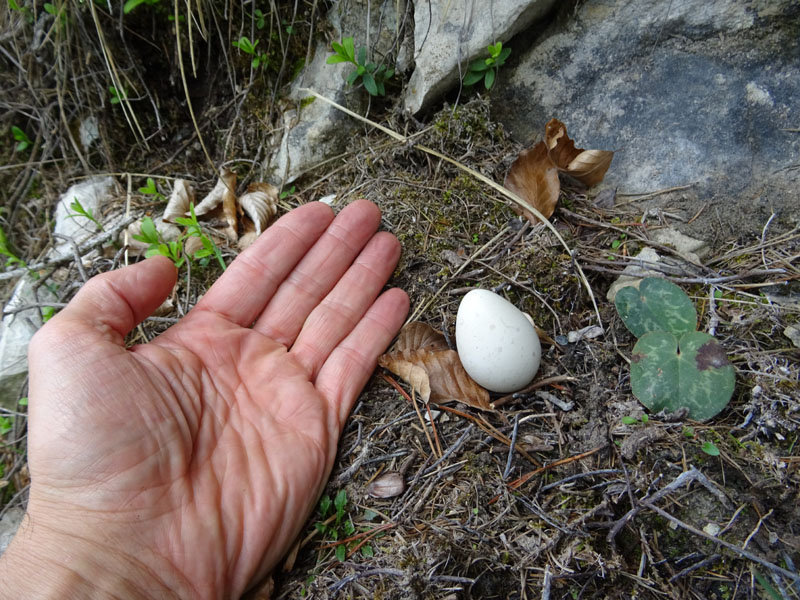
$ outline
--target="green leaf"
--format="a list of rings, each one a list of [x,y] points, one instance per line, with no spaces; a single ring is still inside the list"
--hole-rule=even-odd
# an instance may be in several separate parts
[[[23,407],[28,406],[28,397],[23,397],[18,401],[18,405]]]
[[[13,136],[16,141],[21,142],[27,142],[28,144],[32,143],[30,139],[24,131],[20,128],[12,125],[11,130]]]
[[[486,63],[486,59],[479,59],[474,61],[469,65],[468,70],[470,72],[482,72],[488,70],[490,67],[490,65]]]
[[[345,535],[349,537],[350,536],[355,532],[355,526],[352,521],[352,519],[348,519],[345,523],[344,525],[344,529]]]
[[[634,417],[630,416],[623,416],[621,420],[621,422],[625,425],[630,425],[634,424],[638,422],[638,419]]]
[[[496,62],[497,66],[502,66],[506,60],[510,55],[512,51],[511,48],[504,48],[497,58],[496,57]]]
[[[688,407],[690,418],[701,421],[711,418],[720,412],[728,403],[733,392],[735,383],[735,372],[724,351],[714,338],[706,333],[694,331],[684,333],[679,340],[672,333],[664,331],[653,331],[642,336],[634,347],[631,359],[631,387],[635,396],[651,411],[658,412],[665,409],[671,412]]]
[[[7,417],[0,416],[0,435],[3,435],[9,432],[13,427],[11,419]]]
[[[324,536],[326,534],[328,527],[325,523],[321,522],[316,522],[314,525],[316,529],[320,534]]]
[[[22,9],[21,8],[18,3],[14,0],[8,0],[8,4],[10,9],[15,11],[19,11]]]
[[[194,257],[195,259],[199,259],[204,258],[210,256],[214,254],[213,249],[203,248],[194,253]]]
[[[367,51],[366,47],[363,46],[359,48],[358,52],[358,56],[357,60],[358,64],[363,65],[366,63],[366,55]]]
[[[385,96],[385,86],[383,82],[383,81],[376,80],[377,90],[379,96]]]
[[[496,58],[500,53],[502,49],[502,42],[498,42],[492,46],[491,44],[487,46],[487,50],[492,58]]]
[[[346,549],[345,544],[338,544],[335,549],[335,553],[336,559],[340,562],[344,562],[346,555]]]
[[[353,37],[347,37],[342,40],[342,45],[346,55],[350,60],[351,62],[355,62],[355,51]]]
[[[331,501],[330,497],[326,494],[320,499],[319,506],[319,510],[322,517],[324,518],[327,516],[331,506]]]
[[[339,516],[343,515],[344,511],[347,501],[346,491],[343,487],[337,494],[334,500],[334,506],[336,510],[337,515]]]
[[[676,285],[664,279],[658,278],[644,278],[638,288],[626,287],[618,291],[615,302],[618,313],[628,329],[638,338],[652,331],[665,331],[678,335],[696,330],[697,316],[694,306],[688,296]]]
[[[158,243],[159,237],[157,230],[153,221],[151,217],[145,217],[142,221],[141,227],[142,237],[145,239],[139,240],[149,243]]]
[[[124,14],[128,14],[137,7],[145,2],[145,0],[127,0],[123,6],[123,10]]]
[[[54,5],[51,3],[44,3],[43,7],[46,12],[50,14],[55,16],[58,12]]]
[[[486,90],[490,90],[494,84],[496,75],[496,71],[493,69],[486,72],[485,75],[484,82]]]
[[[52,318],[55,314],[55,308],[51,306],[46,306],[41,309],[42,318],[43,322],[46,322]]]
[[[374,551],[372,547],[372,546],[367,544],[361,547],[361,554],[366,557],[374,557]]]
[[[257,69],[260,63],[260,59],[259,57],[255,57],[251,62],[251,64],[252,68]]]
[[[469,71],[465,76],[463,82],[464,86],[471,86],[482,80],[484,77],[484,72]]]
[[[714,443],[710,441],[707,441],[701,446],[701,450],[705,453],[711,456],[719,456],[720,452]]]
[[[378,515],[378,513],[370,509],[365,509],[362,519],[368,522],[369,522],[375,519]]]
[[[335,54],[328,57],[325,64],[336,64],[344,62],[350,62],[348,58],[339,54]]]
[[[378,88],[374,78],[372,74],[368,73],[364,73],[362,79],[365,88],[371,96],[378,96]]]
[[[347,59],[347,53],[344,47],[341,43],[335,41],[333,42],[332,43],[332,47],[335,52],[339,55]]]
[[[347,79],[348,86],[349,85],[353,85],[357,79],[358,79],[359,75],[358,71],[354,69],[349,75]]]

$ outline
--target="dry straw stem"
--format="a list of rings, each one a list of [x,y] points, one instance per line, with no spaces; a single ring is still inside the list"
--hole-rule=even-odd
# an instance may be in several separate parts
[[[491,179],[463,164],[433,149],[417,143],[413,143],[412,138],[402,135],[386,127],[372,121],[354,112],[309,88],[302,88],[302,92],[307,92],[347,114],[365,123],[377,128],[397,140],[405,144],[410,144],[416,149],[445,161],[453,165],[494,189],[507,198],[540,219],[555,236],[573,259],[573,263],[585,288],[589,294],[597,319],[598,324],[602,327],[602,321],[593,291],[574,253],[557,230],[541,212],[517,195]],[[415,316],[422,311],[418,310],[414,315]]]

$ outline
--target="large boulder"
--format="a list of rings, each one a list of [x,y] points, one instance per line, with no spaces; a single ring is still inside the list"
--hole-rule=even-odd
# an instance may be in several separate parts
[[[586,0],[574,11],[565,9],[499,82],[491,94],[493,113],[518,140],[527,143],[541,138],[546,121],[555,116],[567,125],[570,136],[583,148],[615,149],[617,153],[605,181],[623,193],[647,193],[678,187],[685,188],[650,201],[688,219],[706,206],[701,215],[689,226],[681,226],[695,235],[705,236],[712,227],[723,240],[739,233],[759,233],[774,210],[786,225],[797,220],[800,210],[796,194],[799,172],[796,167],[800,148],[797,116],[800,112],[800,67],[797,60],[800,4],[793,0],[745,3],[738,0],[718,0],[714,2],[664,2],[660,0]]]
[[[504,43],[542,18],[554,4],[554,0],[495,0],[491,2],[478,2],[443,0],[415,1],[414,18],[414,57],[416,65],[405,92],[404,102],[406,110],[415,113],[429,106],[458,83],[472,60],[486,55],[486,47],[499,41]]]

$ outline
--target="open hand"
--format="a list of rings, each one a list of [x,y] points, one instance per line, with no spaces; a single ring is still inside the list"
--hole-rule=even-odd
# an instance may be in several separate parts
[[[152,312],[171,291],[177,275],[170,261],[160,256],[90,280],[67,307],[38,332],[30,346],[29,462],[32,479],[27,518],[0,565],[0,574],[11,597],[34,598],[59,589],[60,597],[236,598],[272,568],[290,546],[316,502],[332,466],[340,433],[354,402],[375,367],[376,359],[399,329],[409,308],[406,293],[396,289],[380,293],[399,259],[400,245],[391,233],[376,233],[381,217],[376,205],[360,200],[346,207],[334,220],[331,209],[320,203],[307,204],[284,216],[235,261],[184,319],[148,344],[125,348],[123,337]],[[17,569],[48,573],[32,580],[15,576]]]

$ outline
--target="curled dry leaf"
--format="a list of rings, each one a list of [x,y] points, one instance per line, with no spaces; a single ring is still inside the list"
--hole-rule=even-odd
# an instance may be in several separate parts
[[[256,238],[265,229],[268,222],[275,215],[277,211],[278,189],[267,183],[254,183],[247,187],[247,192],[239,198],[239,203],[244,211],[254,223]]]
[[[191,203],[194,203],[194,192],[189,183],[183,179],[177,179],[174,184],[173,189],[163,215],[163,221],[170,223],[175,223],[175,219],[186,216],[189,212]]]
[[[548,152],[548,148],[544,142],[540,142],[532,148],[522,151],[511,166],[504,182],[505,187],[519,196],[530,204],[547,218],[553,214],[559,197],[560,185],[556,166],[550,158]],[[538,218],[530,211],[519,208],[514,204],[514,211],[522,214],[530,221],[535,224],[539,222]]]
[[[199,204],[195,206],[195,214],[199,216],[203,215],[213,210],[223,202],[226,192],[233,196],[233,201],[235,206],[235,197],[236,173],[224,167],[221,172],[221,177],[217,182],[213,189],[207,194]]]
[[[373,481],[367,486],[366,493],[370,496],[376,498],[390,498],[398,496],[405,491],[405,484],[403,476],[398,472],[392,471],[384,474]]]
[[[589,187],[593,186],[602,181],[612,161],[614,152],[605,150],[585,150],[581,148],[576,148],[574,141],[568,137],[565,124],[556,119],[550,119],[545,128],[545,142],[551,159],[558,168]]]
[[[442,403],[454,400],[482,410],[493,410],[489,401],[489,392],[474,381],[464,370],[457,352],[448,348],[443,335],[424,323],[414,322],[405,327],[401,332],[393,349],[379,358],[378,363],[405,380],[424,401]]]

